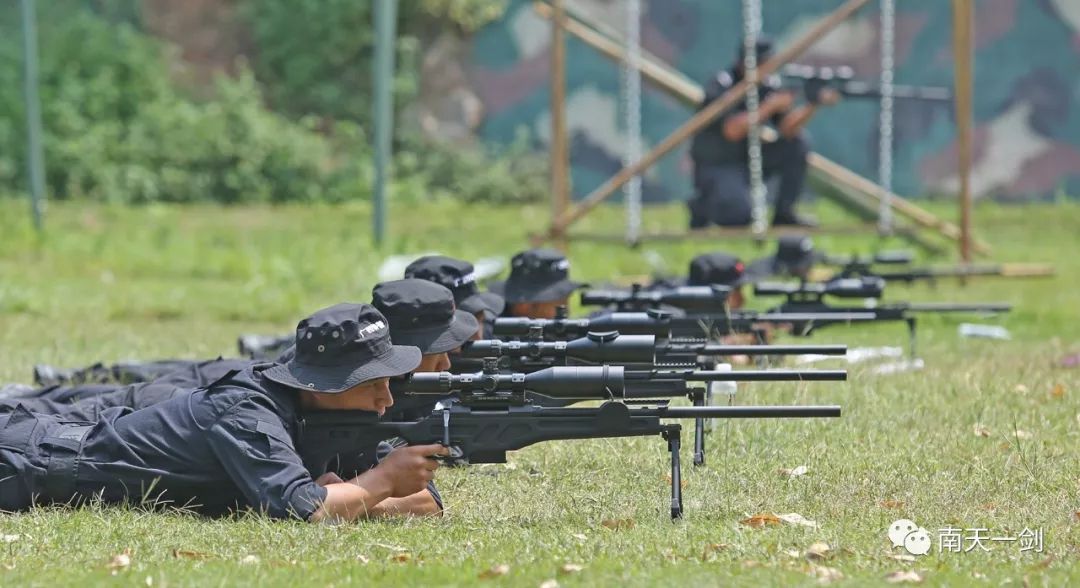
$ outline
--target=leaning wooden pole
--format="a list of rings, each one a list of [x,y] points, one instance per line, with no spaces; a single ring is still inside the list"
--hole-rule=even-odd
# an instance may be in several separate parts
[[[971,262],[972,238],[971,216],[972,200],[971,176],[972,158],[973,121],[972,108],[973,86],[973,53],[972,32],[973,10],[971,0],[953,0],[953,18],[955,110],[958,138],[958,153],[959,197],[960,237],[959,241],[960,255],[963,262],[967,263]]]
[[[566,84],[566,58],[565,35],[563,24],[565,19],[564,0],[554,0],[553,6],[554,16],[552,23],[550,88],[551,133],[550,156],[553,224],[567,213],[570,203],[569,168],[569,149],[567,137],[565,104]],[[565,229],[553,230],[551,235],[557,247],[564,251],[567,247]]]
[[[549,239],[562,234],[567,228],[613,194],[632,178],[642,173],[683,142],[699,132],[725,112],[737,104],[745,95],[749,87],[745,80],[738,83],[720,97],[701,110],[673,132],[636,163],[622,169],[573,208],[555,219],[548,233]],[[758,68],[759,78],[765,78],[790,61],[798,57],[817,41],[865,5],[870,0],[849,0],[840,7],[822,19],[798,40],[782,50]],[[556,20],[562,22],[562,17],[556,14]]]

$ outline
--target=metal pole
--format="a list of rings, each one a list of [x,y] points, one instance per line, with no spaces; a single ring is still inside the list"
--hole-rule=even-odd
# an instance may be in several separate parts
[[[393,112],[394,42],[396,35],[397,0],[374,0],[374,14],[376,34],[374,80],[374,114],[375,180],[373,200],[374,241],[377,247],[382,244],[384,239],[386,218],[386,193],[390,176],[392,141],[394,121]]]
[[[35,7],[33,0],[20,0],[24,47],[24,85],[26,108],[28,143],[27,142],[31,206],[34,225],[38,232],[43,231],[43,216],[45,192],[44,157],[42,145],[42,127],[38,87],[38,63]]]
[[[879,117],[879,159],[878,180],[881,190],[879,206],[878,225],[879,233],[884,236],[891,235],[893,231],[893,206],[892,197],[894,146],[893,141],[894,119],[893,115],[894,107],[895,39],[895,0],[882,0],[880,20],[881,37],[880,41],[881,63],[880,86],[881,91]]]
[[[640,32],[641,0],[625,0],[626,40],[626,59],[621,70],[622,74],[623,111],[626,134],[626,144],[623,156],[623,166],[631,166],[641,158],[642,145],[641,110],[641,75],[640,68],[641,46]],[[630,180],[624,188],[627,217],[626,239],[628,244],[636,246],[640,237],[642,206],[642,177],[639,175]]]
[[[565,32],[563,26],[565,11],[563,0],[553,0],[552,5],[553,9],[550,83],[551,137],[550,153],[551,161],[551,185],[553,196],[553,222],[565,214],[570,204],[569,171],[569,151],[567,134],[565,104],[566,84],[566,59]],[[555,245],[564,252],[568,245],[565,231],[556,228]]]
[[[954,74],[955,92],[955,102],[958,138],[958,171],[960,183],[959,205],[960,209],[960,254],[962,261],[966,263],[971,261],[971,216],[972,196],[970,179],[972,160],[972,109],[973,73],[972,68],[973,54],[972,31],[973,9],[971,0],[953,0],[955,70]]]

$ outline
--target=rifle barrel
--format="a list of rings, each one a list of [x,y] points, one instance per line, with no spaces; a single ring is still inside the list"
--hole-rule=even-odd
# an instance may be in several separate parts
[[[698,370],[653,370],[649,371],[626,371],[625,376],[627,381],[646,379],[679,379],[698,382],[747,381],[846,381],[848,373],[844,370],[746,370],[724,371]]]
[[[837,405],[813,405],[809,406],[732,406],[688,407],[667,407],[656,409],[662,418],[828,418],[841,416],[841,407]]]
[[[841,356],[847,353],[847,345],[714,345],[710,344],[702,345],[685,345],[672,343],[660,350],[664,353],[671,353],[705,355],[790,355],[809,354]]]
[[[913,303],[905,305],[904,309],[915,312],[964,313],[999,313],[1011,311],[1012,305],[1004,303],[972,304],[936,303]]]

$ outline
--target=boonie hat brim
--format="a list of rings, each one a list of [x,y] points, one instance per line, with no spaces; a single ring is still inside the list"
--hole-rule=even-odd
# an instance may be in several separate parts
[[[276,365],[264,371],[264,375],[271,380],[283,385],[298,389],[330,394],[343,392],[359,384],[373,380],[400,376],[412,372],[420,365],[422,353],[417,347],[404,345],[394,345],[381,354],[362,361],[361,365],[351,364],[328,366],[320,366],[299,364],[294,360],[284,364]]]
[[[479,323],[471,313],[463,310],[456,310],[450,324],[411,330],[395,329],[391,328],[391,339],[397,343],[417,347],[423,355],[443,353],[459,348],[476,334],[480,327]]]

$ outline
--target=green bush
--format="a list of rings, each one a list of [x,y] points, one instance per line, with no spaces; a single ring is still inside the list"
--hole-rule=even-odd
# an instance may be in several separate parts
[[[217,200],[221,202],[307,200],[339,200],[360,190],[358,162],[365,161],[357,131],[347,125],[335,125],[336,138],[334,142],[314,131],[308,121],[294,122],[265,109],[254,78],[243,70],[236,79],[220,79],[214,100],[198,102],[177,91],[168,74],[173,64],[164,45],[124,24],[113,24],[83,9],[77,1],[39,2],[40,81],[48,184],[55,198],[79,197],[125,202]],[[10,2],[0,13],[0,183],[13,190],[25,184],[25,142],[19,19]],[[350,157],[336,162],[334,152],[350,153]]]
[[[368,123],[371,119],[372,73],[375,36],[371,0],[321,0],[317,2],[298,2],[294,0],[248,0],[241,6],[256,46],[253,64],[258,79],[266,88],[273,108],[298,116],[311,115]],[[395,87],[396,103],[400,108],[414,96],[418,86],[419,36],[450,25],[469,33],[502,16],[507,0],[399,0]]]
[[[446,195],[469,203],[519,204],[543,201],[549,192],[547,157],[529,149],[526,135],[520,135],[513,145],[496,150],[480,147],[466,148],[453,144],[444,144],[418,139],[405,140],[399,148],[396,159],[397,166],[396,173],[405,176],[416,175],[421,177],[427,192],[437,196]]]

